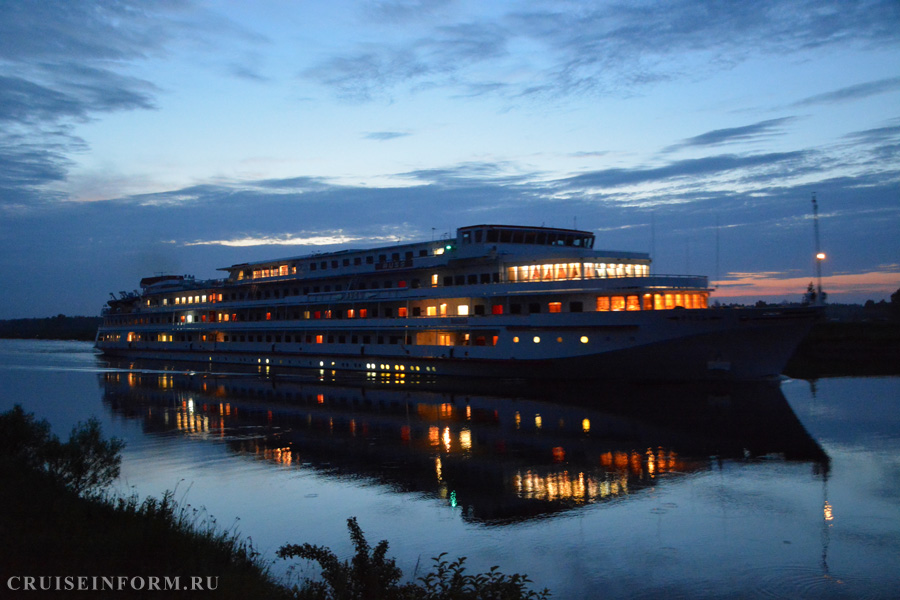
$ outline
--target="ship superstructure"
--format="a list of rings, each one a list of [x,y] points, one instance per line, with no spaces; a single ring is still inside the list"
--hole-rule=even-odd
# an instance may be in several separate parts
[[[359,250],[350,250],[231,265],[222,279],[198,280],[182,276],[149,277],[141,281],[141,292],[108,301],[96,347],[110,355],[356,371],[409,375],[461,375],[503,377],[692,379],[724,376],[750,379],[778,374],[811,323],[814,311],[799,309],[739,310],[710,309],[707,277],[651,274],[649,253],[597,250],[593,233],[581,230],[503,225],[479,225],[460,228],[453,238]]]

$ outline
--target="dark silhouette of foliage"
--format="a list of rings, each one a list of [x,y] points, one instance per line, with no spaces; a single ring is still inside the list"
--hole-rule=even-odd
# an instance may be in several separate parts
[[[277,554],[281,559],[300,558],[317,562],[322,570],[322,581],[306,579],[301,587],[293,590],[297,597],[310,600],[542,600],[550,596],[548,589],[538,593],[526,588],[531,581],[525,576],[518,574],[506,575],[499,572],[499,567],[493,566],[488,573],[473,575],[465,573],[465,556],[448,563],[445,552],[434,558],[432,571],[414,583],[401,584],[402,571],[397,567],[394,559],[386,557],[389,542],[382,540],[372,551],[355,518],[349,518],[348,527],[355,550],[352,560],[343,562],[328,548],[309,544],[281,546]]]
[[[121,457],[120,452],[125,443],[115,438],[108,440],[103,439],[100,423],[94,417],[73,427],[69,440],[64,444],[52,433],[46,420],[36,420],[32,414],[26,414],[20,405],[15,405],[13,409],[0,415],[0,453],[4,460],[23,468],[41,471],[77,494],[88,494],[99,493],[111,484],[120,472]]]
[[[101,490],[109,486],[119,476],[121,461],[120,451],[124,446],[124,442],[116,438],[105,440],[102,435],[100,423],[94,417],[84,423],[80,423],[73,428],[68,442],[62,444],[55,436],[48,442],[46,463],[48,472],[67,487],[78,494]]]
[[[26,414],[20,405],[16,404],[12,409],[0,415],[0,457],[9,462],[28,468],[42,468],[47,443],[51,439],[50,424],[45,420],[36,420],[33,414]]]

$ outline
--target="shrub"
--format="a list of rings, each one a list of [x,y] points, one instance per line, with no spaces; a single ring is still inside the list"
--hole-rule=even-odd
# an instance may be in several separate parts
[[[355,518],[350,518],[347,525],[356,551],[352,560],[341,562],[331,550],[325,547],[306,544],[298,545],[290,544],[282,546],[277,553],[278,557],[285,559],[298,557],[318,563],[322,571],[322,581],[307,579],[295,591],[296,597],[313,600],[545,600],[551,594],[546,589],[538,593],[528,589],[529,579],[521,574],[506,575],[499,572],[499,567],[492,567],[488,573],[473,575],[465,573],[465,556],[448,563],[445,552],[434,558],[432,571],[414,583],[400,584],[402,573],[392,558],[386,558],[388,542],[382,540],[372,552]]]
[[[46,420],[36,420],[33,414],[26,414],[20,405],[15,405],[13,409],[0,415],[0,455],[5,461],[18,468],[32,469],[44,472],[69,489],[80,495],[97,494],[110,485],[120,472],[121,458],[120,453],[125,443],[117,438],[103,439],[100,423],[95,417],[73,427],[69,440],[64,444],[52,433]]]

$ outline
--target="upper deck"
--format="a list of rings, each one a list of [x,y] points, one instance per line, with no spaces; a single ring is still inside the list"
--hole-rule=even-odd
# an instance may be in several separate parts
[[[458,265],[465,261],[495,262],[502,269],[511,264],[535,264],[542,261],[563,262],[581,262],[589,259],[593,263],[608,263],[650,265],[650,254],[622,251],[594,250],[595,235],[591,232],[571,229],[484,224],[459,228],[455,238],[444,238],[436,240],[364,249],[345,250],[269,260],[241,263],[219,269],[228,272],[227,283],[233,283],[283,278],[300,279],[356,275],[382,271],[392,271],[417,268],[428,269]]]

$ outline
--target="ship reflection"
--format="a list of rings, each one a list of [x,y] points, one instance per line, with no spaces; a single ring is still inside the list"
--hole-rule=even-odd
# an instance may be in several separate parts
[[[170,370],[166,365],[128,362],[100,375],[105,402],[118,414],[142,420],[146,433],[197,436],[227,444],[232,451],[289,468],[312,469],[330,476],[371,479],[396,491],[430,495],[461,509],[465,520],[498,524],[549,515],[581,506],[633,496],[673,478],[717,468],[721,462],[769,459],[809,462],[815,472],[827,476],[829,459],[801,425],[777,385],[757,383],[748,385],[598,386],[542,389],[532,383],[524,388],[512,383],[457,386],[429,381],[335,378],[327,372],[282,374]]]

